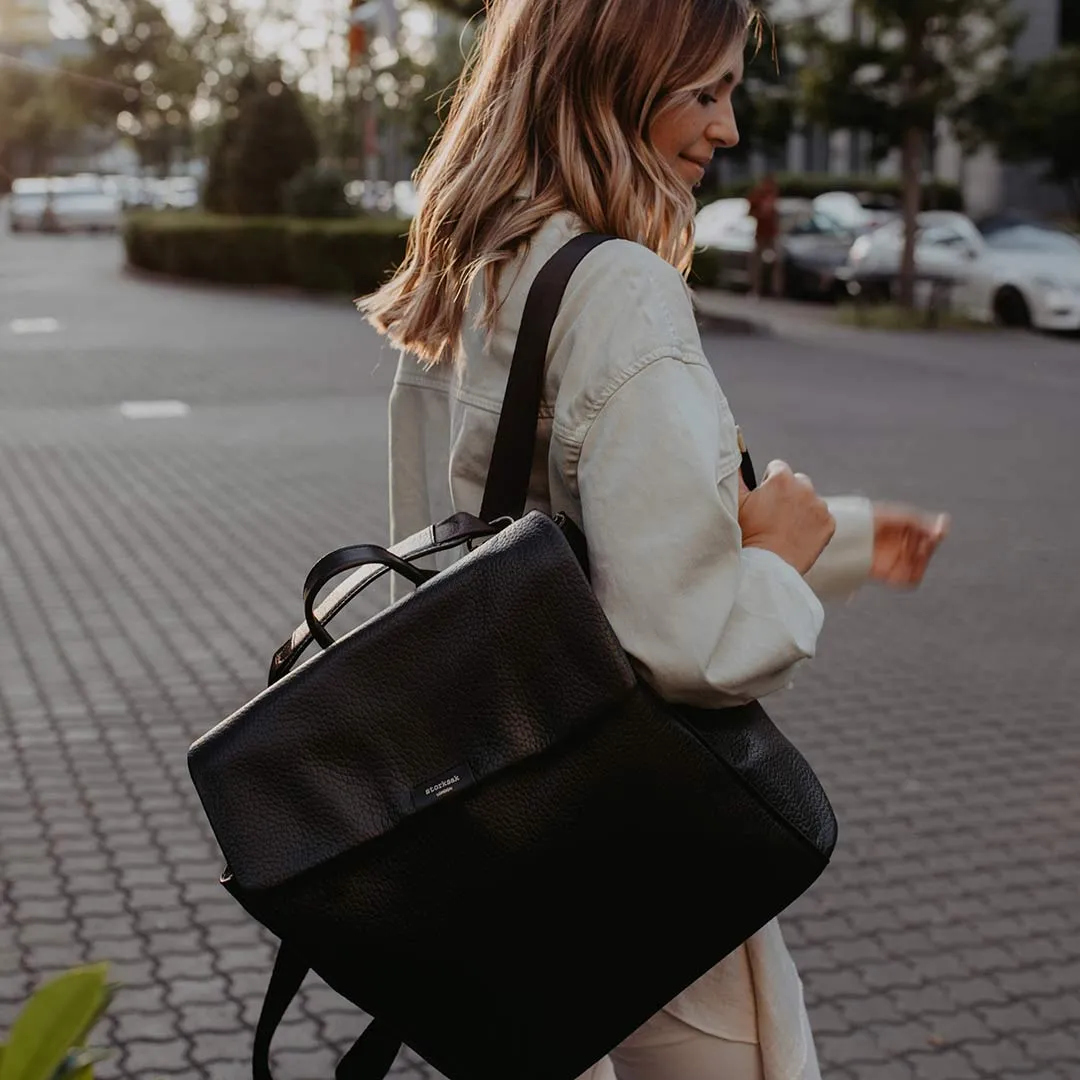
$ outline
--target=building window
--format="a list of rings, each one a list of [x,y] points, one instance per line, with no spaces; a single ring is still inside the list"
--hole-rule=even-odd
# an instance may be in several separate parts
[[[1076,0],[1059,0],[1060,18],[1060,36],[1062,44],[1080,45],[1080,2]]]

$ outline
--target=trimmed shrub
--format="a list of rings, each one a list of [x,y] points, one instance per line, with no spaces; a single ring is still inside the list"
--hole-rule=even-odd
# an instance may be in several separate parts
[[[249,216],[282,215],[285,186],[305,168],[313,166],[319,157],[317,141],[298,97],[282,80],[280,74],[272,71],[261,77],[249,72],[237,89],[236,115],[226,121],[210,159],[210,173],[207,183],[207,206],[219,212]]]
[[[347,292],[354,296],[368,295],[382,285],[405,257],[408,223],[394,218],[369,217],[343,221],[291,221],[289,227],[290,268],[292,284],[309,291]]]
[[[405,256],[407,224],[397,220],[359,217],[346,220],[314,220],[283,218],[252,218],[204,214],[150,213],[135,213],[126,218],[123,234],[128,263],[141,269],[202,280],[241,285],[291,285],[310,291],[347,293],[357,296],[375,291]]]
[[[195,214],[156,213],[134,213],[125,219],[124,240],[129,264],[144,269],[179,276],[225,283],[264,285],[289,283],[287,230],[283,227],[283,219],[231,217]]]
[[[127,216],[123,232],[128,263],[137,268],[183,277],[242,285],[291,285],[311,292],[334,292],[363,297],[382,285],[405,257],[408,223],[391,217],[359,217],[331,220],[282,218],[249,218],[183,212],[138,212]],[[690,284],[714,286],[719,274],[719,253],[704,248],[695,252]]]
[[[294,218],[325,219],[352,218],[356,212],[347,199],[345,193],[346,175],[337,170],[315,167],[304,168],[284,186],[283,205],[286,214]]]
[[[695,249],[689,282],[691,286],[695,286],[712,288],[718,285],[720,274],[720,253],[714,249],[706,248]]]

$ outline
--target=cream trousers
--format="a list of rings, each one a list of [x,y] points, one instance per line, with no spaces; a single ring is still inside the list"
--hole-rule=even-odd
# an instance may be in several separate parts
[[[757,1044],[727,1040],[701,1031],[662,1010],[654,1016],[578,1080],[764,1080],[761,1055]],[[810,1055],[800,1080],[820,1080],[819,1067],[811,1041]]]

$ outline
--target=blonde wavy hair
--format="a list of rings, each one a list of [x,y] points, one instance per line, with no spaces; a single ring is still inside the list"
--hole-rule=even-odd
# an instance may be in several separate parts
[[[415,173],[419,210],[410,226],[405,259],[388,282],[356,305],[375,328],[428,364],[452,361],[459,353],[465,309],[476,277],[484,274],[485,300],[478,327],[491,335],[498,314],[498,274],[552,213],[572,210],[590,229],[641,243],[687,274],[692,257],[695,202],[691,191],[649,143],[650,128],[661,115],[688,102],[726,75],[759,21],[750,0],[489,0],[487,18],[457,86],[445,126]]]

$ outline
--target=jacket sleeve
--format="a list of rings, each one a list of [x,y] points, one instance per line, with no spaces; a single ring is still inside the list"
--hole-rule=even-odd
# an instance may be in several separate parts
[[[818,597],[824,602],[849,599],[869,578],[873,553],[873,507],[869,499],[859,496],[826,497],[826,502],[835,520],[836,528],[834,535],[805,578]]]
[[[726,401],[707,363],[664,357],[643,365],[602,402],[581,443],[577,479],[595,592],[622,644],[643,676],[665,699],[710,707],[735,705],[787,686],[796,664],[813,655],[825,615],[818,598],[796,570],[771,551],[742,548],[738,516],[738,452],[736,429]]]

